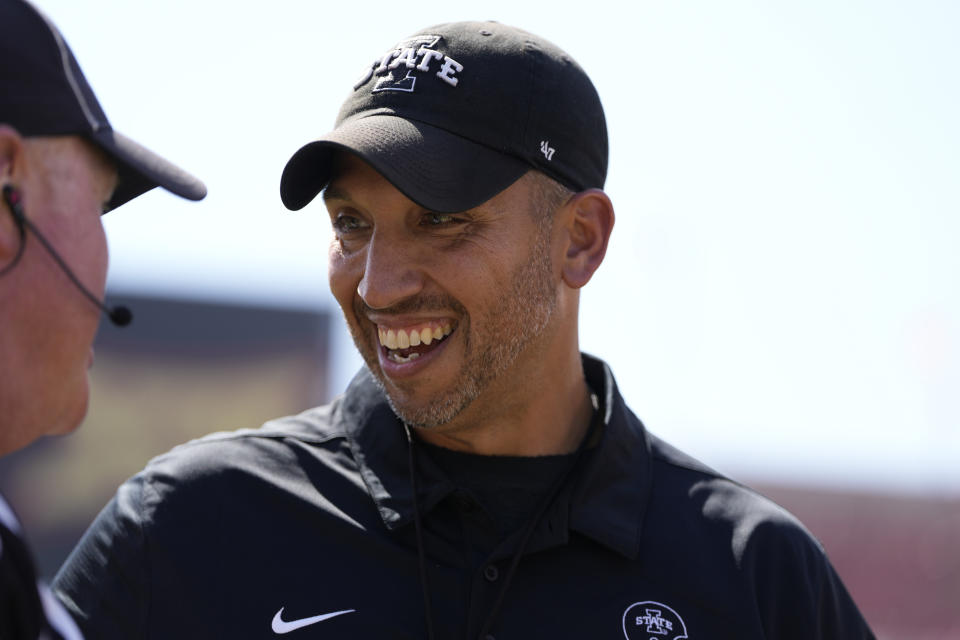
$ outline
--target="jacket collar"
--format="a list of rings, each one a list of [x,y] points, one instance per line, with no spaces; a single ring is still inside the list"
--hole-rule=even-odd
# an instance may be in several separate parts
[[[641,422],[626,406],[608,366],[601,360],[583,354],[583,366],[588,384],[597,393],[603,420],[598,442],[587,450],[574,473],[571,491],[565,494],[568,528],[589,537],[631,559],[638,555],[643,522],[652,484],[649,440]],[[413,508],[406,431],[368,370],[364,368],[351,382],[334,413],[335,424],[345,433],[362,477],[386,527],[392,531],[413,521]],[[455,487],[440,472],[429,464],[418,480],[421,487],[421,513],[426,514]]]

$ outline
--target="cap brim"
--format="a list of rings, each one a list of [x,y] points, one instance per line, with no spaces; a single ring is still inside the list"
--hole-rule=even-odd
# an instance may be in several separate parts
[[[525,161],[494,150],[433,126],[387,114],[378,114],[347,121],[328,135],[304,146],[294,154],[285,167],[281,179],[281,199],[288,209],[299,210],[313,200],[327,185],[333,176],[335,155],[339,149],[352,152],[369,164],[411,200],[432,211],[449,213],[467,210],[485,202],[520,178],[530,167]]]
[[[200,180],[129,138],[107,127],[90,135],[91,140],[116,161],[118,172],[118,185],[108,205],[111,210],[157,186],[161,187],[179,196],[192,200],[202,200],[207,194],[206,186]]]

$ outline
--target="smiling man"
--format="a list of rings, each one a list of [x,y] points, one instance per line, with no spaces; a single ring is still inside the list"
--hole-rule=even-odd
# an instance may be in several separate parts
[[[786,511],[652,437],[625,404],[608,367],[578,350],[578,294],[601,264],[614,223],[613,207],[603,188],[607,165],[607,133],[599,97],[586,75],[568,55],[542,38],[496,23],[469,22],[432,26],[371,57],[329,134],[297,150],[282,173],[281,198],[290,209],[302,209],[321,193],[334,233],[329,255],[329,283],[367,366],[334,403],[251,430],[209,436],[158,458],[120,489],[58,575],[58,589],[90,636],[107,638],[260,638],[290,634],[303,638],[395,638],[860,639],[873,637],[818,544]]]
[[[77,427],[88,411],[88,372],[93,360],[92,343],[103,309],[116,324],[128,324],[131,312],[123,308],[109,309],[102,304],[108,261],[102,214],[157,186],[192,200],[202,199],[207,191],[200,181],[113,130],[60,31],[32,5],[22,0],[0,0],[0,134],[0,437],[0,455],[11,453],[46,435],[67,434]],[[0,639],[79,638],[79,634],[68,616],[38,581],[17,519],[8,504],[0,496]]]
[[[410,200],[356,155],[335,151],[335,170],[324,197],[337,239],[330,253],[330,287],[345,313],[354,340],[397,415],[425,441],[456,450],[503,455],[539,455],[569,452],[582,438],[592,410],[576,344],[576,292],[602,258],[613,221],[612,207],[602,191],[589,190],[574,197],[543,174],[530,169],[509,187],[474,207],[470,201],[456,207],[457,213],[441,213]],[[563,394],[563,402],[544,388]],[[543,198],[544,191],[552,191],[554,197]]]

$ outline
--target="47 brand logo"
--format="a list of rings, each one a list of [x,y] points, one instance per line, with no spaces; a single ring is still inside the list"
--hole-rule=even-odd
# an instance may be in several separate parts
[[[551,147],[548,141],[545,140],[540,142],[540,151],[545,157],[548,161],[552,161],[552,158],[555,152],[555,148]]]
[[[435,49],[442,37],[434,35],[420,35],[402,41],[371,64],[360,79],[354,86],[354,91],[359,89],[375,76],[379,77],[372,92],[389,91],[414,92],[418,78],[421,73],[436,69],[435,76],[454,88],[460,82],[456,74],[463,71],[463,65]]]
[[[676,611],[666,605],[653,601],[636,602],[625,610],[623,618],[623,631],[627,640],[679,640],[688,638],[684,622]]]

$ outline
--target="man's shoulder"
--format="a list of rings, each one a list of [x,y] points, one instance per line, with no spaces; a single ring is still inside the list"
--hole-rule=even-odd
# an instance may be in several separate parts
[[[675,510],[692,525],[694,521],[698,524],[696,529],[722,543],[732,555],[735,562],[740,565],[753,553],[771,551],[771,547],[790,548],[800,552],[823,553],[820,543],[792,513],[752,488],[729,478],[655,436],[650,436],[652,458],[655,469],[653,511]]]
[[[721,609],[742,612],[744,605],[756,613],[758,626],[767,637],[812,638],[874,638],[831,564],[820,542],[793,514],[755,490],[721,474],[655,437],[650,437],[654,489],[644,524],[648,542],[645,562],[670,580],[678,580],[701,601],[724,604]]]
[[[224,527],[252,518],[247,527],[259,527],[271,519],[264,515],[269,510],[277,523],[292,513],[328,514],[332,517],[342,517],[330,504],[345,512],[360,509],[356,488],[363,485],[350,440],[338,424],[336,402],[300,414],[271,420],[259,428],[215,433],[184,443],[154,458],[138,473],[123,483],[101,517],[107,527],[130,539],[153,538],[172,548],[186,547],[201,538],[212,545]],[[192,527],[184,530],[184,521],[192,522]]]
[[[237,460],[229,455],[248,453],[253,455],[275,451],[279,448],[297,446],[320,446],[343,437],[345,433],[335,420],[336,403],[313,408],[298,414],[269,420],[259,427],[214,432],[176,446],[168,452],[156,456],[148,463],[148,467],[170,463],[193,464],[228,465]]]
[[[350,458],[344,430],[336,421],[337,401],[331,404],[313,408],[302,413],[271,420],[259,427],[213,433],[184,443],[150,460],[143,470],[126,484],[141,486],[145,493],[156,494],[157,498],[168,499],[188,486],[192,495],[203,496],[200,490],[220,487],[229,490],[231,483],[244,482],[243,478],[269,482],[282,482],[286,476],[303,474],[305,461],[309,460],[313,467],[342,463]]]

